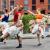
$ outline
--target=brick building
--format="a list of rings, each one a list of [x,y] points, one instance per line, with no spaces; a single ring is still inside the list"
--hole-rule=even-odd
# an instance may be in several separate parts
[[[41,8],[41,9],[45,10],[46,15],[48,13],[50,13],[50,0],[0,0],[0,11],[3,11],[4,8],[8,8],[9,12],[15,5],[16,7],[16,4],[20,4],[24,6],[24,10],[28,10],[27,9],[34,11],[35,13],[37,8]]]

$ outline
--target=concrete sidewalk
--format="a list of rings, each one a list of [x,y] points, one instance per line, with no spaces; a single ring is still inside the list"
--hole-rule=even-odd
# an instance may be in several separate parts
[[[24,39],[32,39],[37,38],[37,34],[27,33],[26,34],[22,34],[21,37]],[[49,35],[50,38],[50,36],[49,32],[45,32],[44,34],[44,38],[45,37]],[[14,38],[16,37],[11,37]]]
[[[22,38],[26,38],[31,39],[32,38],[36,38],[37,36],[35,33],[34,35],[30,33],[28,34],[24,34],[23,33]]]
[[[45,39],[41,39],[42,46],[41,44],[41,46],[37,46],[38,42],[37,39],[23,39],[22,42],[23,47],[21,48],[16,48],[17,45],[18,47],[18,41],[16,40],[7,40],[7,43],[2,45],[1,43],[0,46],[0,50],[50,50],[50,38],[43,38]]]
[[[33,38],[37,38],[37,34],[28,33],[26,34],[22,34],[22,38],[28,38],[29,39]],[[50,38],[50,32],[44,32],[44,37],[49,36]]]

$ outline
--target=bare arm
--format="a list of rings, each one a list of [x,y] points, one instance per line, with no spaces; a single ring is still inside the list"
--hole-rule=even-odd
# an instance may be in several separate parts
[[[48,15],[42,14],[42,16],[48,19],[49,18]]]
[[[21,19],[20,21],[19,19],[18,24],[16,24],[16,27],[18,27],[20,31],[23,30],[23,24]]]
[[[3,16],[1,16],[0,21],[5,17]]]
[[[20,12],[18,15],[18,20],[20,20],[22,15],[21,14]]]
[[[29,10],[26,11],[33,15],[38,15]]]
[[[39,13],[42,15],[42,16],[48,19],[49,17],[47,15]],[[27,10],[30,14],[34,15],[38,15],[36,14],[35,14],[29,10]]]
[[[9,15],[16,9],[18,8],[16,6],[13,10],[8,13]]]

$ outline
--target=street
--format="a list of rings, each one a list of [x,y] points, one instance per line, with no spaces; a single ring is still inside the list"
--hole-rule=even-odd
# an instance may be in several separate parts
[[[23,42],[23,47],[21,48],[16,48],[14,47],[18,46],[18,41],[14,40],[7,40],[7,42],[4,46],[4,44],[0,44],[0,50],[50,50],[50,36],[49,38],[47,37],[43,39],[41,39],[42,46],[41,44],[41,46],[37,46],[38,42],[37,43],[37,39],[23,39],[22,44]]]

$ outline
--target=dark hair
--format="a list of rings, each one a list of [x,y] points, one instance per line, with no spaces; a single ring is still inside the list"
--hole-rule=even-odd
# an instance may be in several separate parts
[[[45,10],[41,10],[41,13],[44,14],[45,14]]]
[[[5,12],[8,12],[8,9],[5,9]]]
[[[23,9],[23,7],[20,7],[18,11],[22,11]]]

